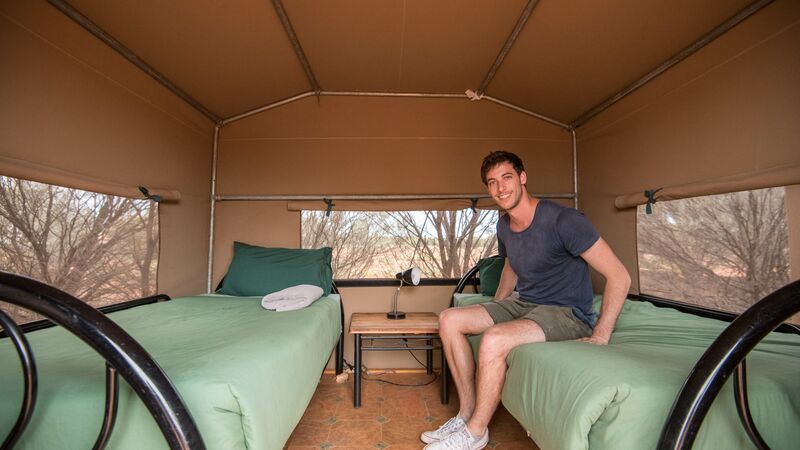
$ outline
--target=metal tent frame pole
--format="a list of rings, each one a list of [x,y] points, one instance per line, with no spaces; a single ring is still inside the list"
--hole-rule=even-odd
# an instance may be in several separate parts
[[[574,128],[578,128],[596,116],[680,62],[692,55],[711,42],[774,1],[775,0],[758,0],[742,9],[736,14],[700,38],[642,77],[581,115],[569,125]]]
[[[464,99],[470,99],[466,94],[456,93],[435,93],[413,92],[374,92],[352,91],[322,91],[318,92],[309,91],[262,106],[236,115],[222,120],[220,124],[224,126],[245,118],[315,95],[320,96],[330,96],[371,97],[416,98]],[[489,101],[513,110],[539,119],[568,131],[572,129],[570,125],[544,115],[500,99],[487,95],[483,95],[479,99]]]
[[[573,177],[573,189],[574,195],[573,199],[574,209],[577,210],[579,205],[578,200],[578,189],[577,166],[577,140],[576,133],[574,129],[569,130],[571,136],[572,146]]]
[[[492,198],[487,194],[394,194],[372,195],[344,194],[342,195],[222,195],[216,196],[216,201],[313,201],[336,200],[371,201],[426,200],[446,200],[469,199],[477,199]],[[530,193],[537,198],[561,199],[574,199],[575,195],[571,193]]]
[[[281,0],[272,0],[273,6],[282,24],[287,35],[302,66],[310,85],[315,93],[319,93],[321,88],[315,76],[301,45],[292,25],[287,13]]]
[[[521,14],[514,28],[484,79],[476,92],[478,96],[483,96],[485,92],[505,58],[511,49],[534,9],[537,5],[539,0],[529,0],[525,8]]]
[[[215,123],[219,123],[221,118],[214,114],[195,99],[178,87],[167,78],[148,64],[132,51],[125,46],[111,35],[102,29],[67,2],[62,0],[46,0],[53,6],[86,30],[99,39],[137,67],[194,108]]]
[[[311,91],[307,91],[278,101],[267,104],[222,120],[221,123],[224,126],[237,121],[260,113],[266,111],[312,96],[343,96],[366,97],[390,97],[413,98],[467,98],[464,94],[441,93],[443,94],[431,93],[399,92],[373,92],[351,91],[321,91],[317,92]]]
[[[256,108],[225,119],[220,122],[221,126],[225,126],[236,121],[264,112],[296,101],[307,97],[314,96],[316,92],[308,91],[303,93]]]
[[[212,285],[214,248],[216,201],[216,184],[217,170],[218,148],[220,126],[215,126],[213,138],[212,151],[212,172],[211,181],[210,204],[210,222],[209,231],[208,250],[207,273],[207,293],[212,293]]]
[[[567,131],[571,130],[570,125],[564,123],[539,113],[535,112],[511,103],[491,96],[485,95],[481,98],[490,101],[510,109],[539,119],[562,128]]]

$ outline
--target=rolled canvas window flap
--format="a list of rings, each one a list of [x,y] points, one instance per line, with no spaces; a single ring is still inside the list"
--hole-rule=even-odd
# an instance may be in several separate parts
[[[388,211],[443,210],[458,210],[471,208],[473,204],[472,199],[448,199],[444,200],[434,199],[406,200],[338,200],[332,199],[334,205],[332,209],[336,211]],[[323,200],[317,201],[287,201],[287,209],[291,211],[300,211],[304,210],[317,211],[325,211],[329,207]],[[496,209],[496,204],[489,198],[477,199],[476,208],[481,209]]]
[[[800,164],[789,164],[758,171],[691,183],[677,186],[663,187],[656,195],[656,199],[660,201],[702,196],[781,186],[800,184]],[[637,192],[616,197],[615,202],[616,208],[621,209],[636,207],[647,203],[648,199],[644,191]]]
[[[138,186],[129,186],[95,178],[22,160],[0,156],[0,174],[16,178],[94,192],[119,196],[136,199],[140,199],[144,197]],[[181,196],[180,192],[176,190],[160,189],[146,186],[151,196],[160,196],[162,201],[173,202],[180,200]]]

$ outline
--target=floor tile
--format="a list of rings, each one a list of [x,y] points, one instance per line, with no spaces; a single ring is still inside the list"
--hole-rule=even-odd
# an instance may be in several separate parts
[[[322,379],[309,407],[286,445],[285,450],[420,450],[424,445],[418,438],[422,431],[434,429],[459,411],[458,397],[451,386],[450,404],[442,405],[440,401],[440,380],[426,386],[401,386],[372,381],[363,381],[362,396],[362,407],[358,409],[353,408],[353,378],[342,384],[335,383],[333,375],[325,374]],[[500,405],[490,425],[490,450],[536,449],[535,443],[526,437],[526,432],[508,412]],[[404,385],[423,384],[431,379],[431,374],[415,373],[368,375]]]
[[[375,446],[381,442],[381,424],[375,421],[365,420],[342,420],[332,425],[331,428],[329,440],[334,446],[345,446],[364,448],[380,448]]]
[[[327,441],[332,425],[326,424],[306,424],[302,421],[295,429],[288,441],[286,446],[310,446],[315,445],[318,447],[323,443]]]
[[[420,438],[420,434],[424,431],[437,428],[417,417],[408,419],[391,419],[382,425],[382,441],[388,444],[392,447],[403,444],[415,444],[420,448],[421,443]]]

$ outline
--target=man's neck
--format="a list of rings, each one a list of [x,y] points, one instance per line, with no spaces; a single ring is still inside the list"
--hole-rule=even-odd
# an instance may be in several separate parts
[[[529,227],[533,220],[536,208],[539,201],[538,199],[529,195],[525,195],[521,200],[517,206],[507,211],[510,218],[510,226],[513,231],[522,231]]]

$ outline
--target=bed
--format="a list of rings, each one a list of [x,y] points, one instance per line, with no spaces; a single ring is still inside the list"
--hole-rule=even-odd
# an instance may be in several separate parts
[[[218,449],[280,449],[293,431],[310,401],[333,350],[341,350],[342,314],[341,298],[334,289],[308,306],[297,310],[277,312],[261,308],[262,297],[210,294],[179,298],[111,313],[106,316],[139,343],[167,375],[181,397],[203,440],[182,447]],[[92,448],[104,419],[106,361],[83,341],[59,326],[29,333],[25,336],[35,356],[38,374],[38,396],[33,413],[15,448],[28,449],[63,448],[77,449]],[[151,449],[168,448],[167,433],[162,431],[148,408],[127,383],[120,383],[116,425],[111,432],[108,449]],[[0,344],[0,439],[8,433],[17,418],[23,394],[20,365],[14,348],[5,338]],[[278,272],[262,271],[260,277],[272,272],[273,278],[288,279]],[[328,271],[322,278],[330,283]],[[228,274],[235,272],[233,263]]]
[[[109,316],[142,344],[167,373],[186,403],[209,449],[280,449],[300,419],[315,390],[321,374],[340,335],[340,297],[332,294],[301,310],[281,312],[266,311],[260,307],[260,297],[237,297],[214,295],[187,297],[113,313]],[[103,359],[77,338],[57,327],[31,333],[28,338],[36,355],[39,374],[39,398],[34,415],[17,448],[91,448],[101,424],[105,397]],[[108,448],[119,449],[166,448],[167,444],[149,412],[124,383],[120,390],[120,406],[116,426],[111,436]],[[2,363],[0,372],[0,435],[10,429],[19,409],[21,384],[18,364]],[[14,348],[0,345],[0,361],[15,361]]]
[[[643,301],[627,299],[608,347],[598,347],[576,342],[560,342],[519,346],[509,354],[507,378],[502,395],[503,406],[531,433],[532,439],[543,449],[635,449],[656,448],[677,394],[698,360],[729,323],[682,312]],[[747,355],[747,385],[750,409],[757,427],[767,444],[774,449],[794,449],[800,441],[800,341],[799,335],[772,332]],[[711,407],[694,441],[695,449],[754,448],[737,414],[731,380],[727,381]],[[490,301],[491,295],[457,293],[453,295],[455,305],[460,306]],[[471,337],[472,348],[477,350],[480,336]],[[593,306],[599,311],[599,296]]]

